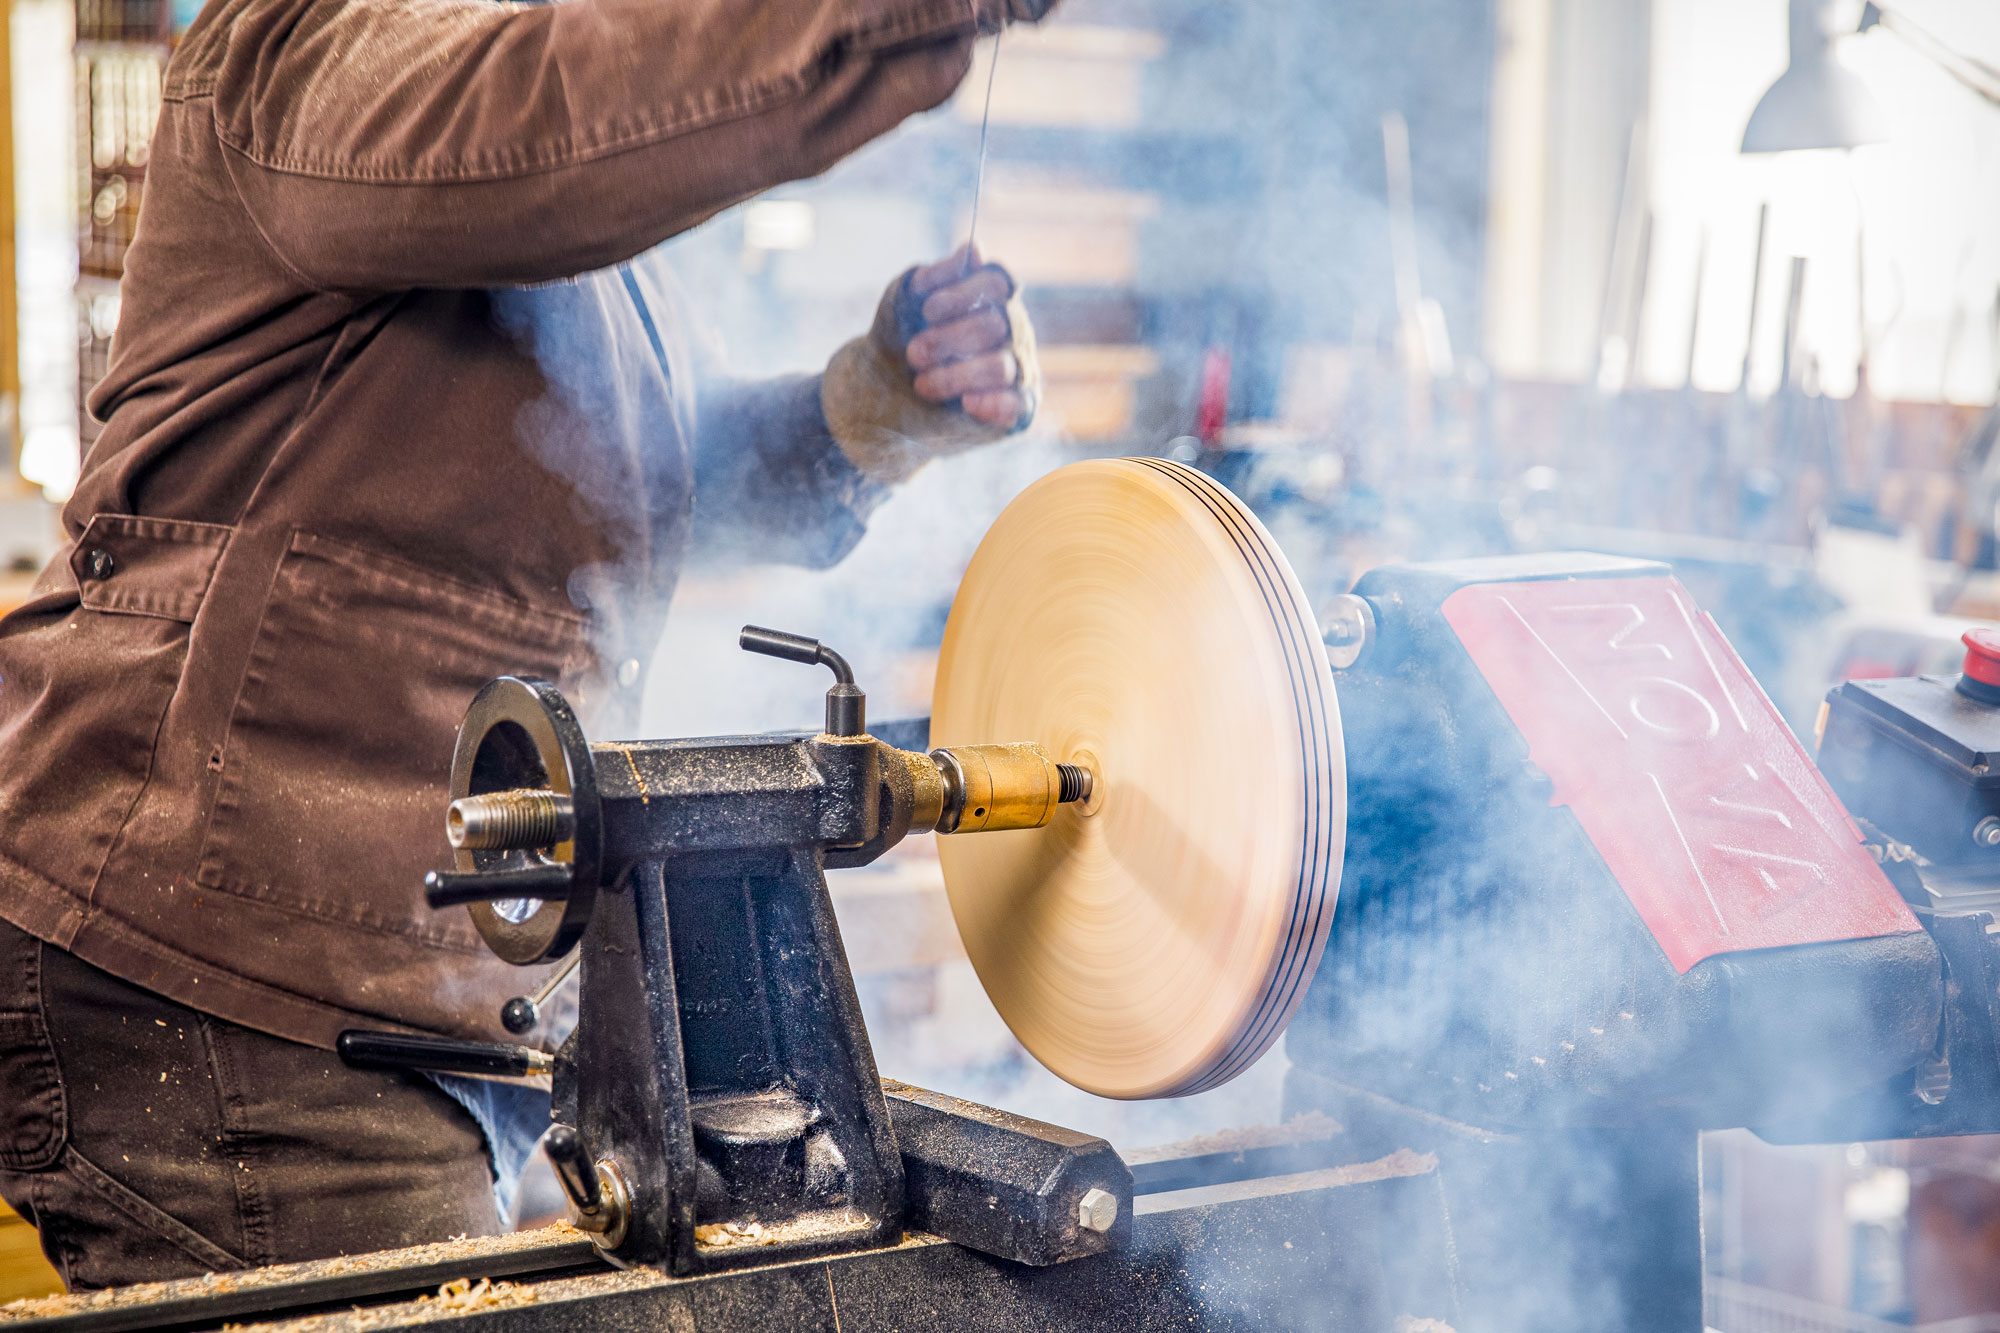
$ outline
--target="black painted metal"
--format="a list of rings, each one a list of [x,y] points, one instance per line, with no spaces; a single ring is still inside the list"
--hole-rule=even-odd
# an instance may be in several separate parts
[[[1456,1324],[1449,1233],[1434,1178],[1420,1176],[1288,1192],[1231,1192],[1140,1215],[1129,1248],[1044,1269],[1025,1267],[950,1244],[910,1245],[807,1264],[790,1264],[702,1282],[622,1284],[584,1280],[543,1289],[534,1303],[489,1315],[481,1325],[509,1333],[726,1328],[1009,1333],[1283,1329],[1311,1333],[1395,1328],[1401,1316]],[[1368,1227],[1383,1214],[1403,1220],[1394,1234]]]
[[[549,1282],[535,1303],[477,1316],[503,1329],[813,1326],[859,1328],[1387,1327],[1403,1313],[1472,1328],[1693,1333],[1701,1327],[1699,1128],[1748,1122],[1777,1141],[1836,1141],[2000,1130],[2000,956],[1987,911],[1932,911],[1926,894],[2000,888],[2000,860],[1968,835],[1994,807],[1995,714],[1934,680],[1836,690],[1825,762],[1877,843],[1914,845],[1932,861],[1888,866],[1921,911],[1928,934],[1718,957],[1675,976],[1571,816],[1549,806],[1547,781],[1437,610],[1451,590],[1477,580],[1654,574],[1661,566],[1568,558],[1559,564],[1390,568],[1364,580],[1380,629],[1368,658],[1341,678],[1352,789],[1349,853],[1334,941],[1290,1039],[1287,1111],[1323,1110],[1341,1121],[1344,1161],[1413,1150],[1435,1156],[1435,1170],[1360,1186],[1313,1171],[1329,1145],[1312,1142],[1147,1162],[1134,1173],[1101,1141],[895,1084],[883,1098],[824,888],[823,867],[869,861],[909,831],[908,773],[868,736],[775,736],[594,746],[588,776],[600,791],[604,881],[583,944],[583,1024],[557,1064],[558,1114],[625,1172],[637,1204],[621,1254],[696,1278]],[[1119,1218],[1108,1234],[1079,1226],[1078,1202],[1091,1187],[1116,1194]],[[760,1222],[765,1243],[698,1245],[699,1225]],[[905,1223],[961,1245],[894,1244]],[[787,639],[778,655],[821,662],[820,645]],[[921,750],[922,723],[896,737]]]
[[[1857,818],[1891,878],[1916,910],[1942,955],[1943,1018],[1934,1046],[1913,1074],[1894,1076],[1857,1094],[1789,1116],[1773,1116],[1755,1126],[1761,1136],[1780,1143],[1926,1137],[2000,1132],[2000,940],[1993,932],[1995,903],[2000,903],[2000,847],[1982,838],[1982,824],[2000,814],[2000,708],[1966,692],[1964,679],[1943,676],[1847,682],[1828,693],[1818,760],[1830,784]]]
[[[911,1090],[903,1101],[904,1149],[889,1116],[823,876],[826,865],[868,862],[909,832],[914,802],[910,761],[867,734],[835,734],[860,721],[860,692],[840,655],[814,641],[750,627],[744,647],[833,669],[828,733],[602,744],[577,752],[562,697],[543,682],[496,681],[474,704],[458,749],[473,781],[533,787],[560,767],[589,799],[576,802],[576,845],[588,848],[599,878],[566,886],[571,899],[595,896],[581,937],[580,1022],[555,1062],[555,1109],[578,1181],[586,1158],[610,1162],[632,1198],[628,1226],[611,1247],[618,1257],[691,1274],[883,1244],[901,1234],[906,1219],[905,1152],[918,1177],[918,1225],[991,1252],[1043,1265],[1114,1247],[1129,1229],[1130,1175],[1104,1142]],[[523,873],[564,873],[514,854],[464,867],[434,888],[460,901],[511,896]],[[1116,1194],[1123,1215],[1106,1233],[1079,1224],[1079,1198],[1091,1186]],[[554,908],[530,903],[518,933],[535,938]]]
[[[1130,1236],[1133,1193],[1132,1174],[1109,1143],[1099,1138],[906,1085],[886,1084],[890,1111],[908,1180],[910,1225],[991,1255],[1038,1267],[1110,1251],[1126,1243]],[[1080,1225],[1080,1204],[1092,1189],[1105,1191],[1117,1201],[1116,1220],[1108,1231],[1092,1231]]]
[[[536,1052],[525,1046],[423,1035],[361,1030],[343,1031],[336,1040],[336,1051],[342,1061],[353,1067],[395,1070],[425,1070],[482,1077],[523,1078],[535,1072]]]
[[[226,1319],[247,1327],[318,1310],[334,1311],[326,1333],[448,1321],[502,1333],[757,1329],[1000,1331],[1289,1329],[1314,1333],[1395,1328],[1402,1316],[1462,1326],[1452,1232],[1436,1173],[1418,1172],[1354,1181],[1328,1171],[1140,1198],[1127,1245],[1071,1263],[1036,1268],[923,1237],[828,1258],[779,1260],[751,1268],[695,1276],[579,1269],[589,1250],[574,1240],[492,1255],[474,1246],[448,1263],[429,1262],[305,1265],[277,1280],[261,1273],[226,1291],[133,1293],[116,1308],[83,1309],[66,1317],[23,1323],[33,1333],[117,1333],[136,1328],[212,1328]],[[454,1309],[415,1297],[452,1278],[507,1276],[533,1297]]]
[[[1830,692],[1818,760],[1830,784],[1853,811],[1923,856],[1935,868],[2000,879],[2000,848],[1975,841],[1974,830],[1982,819],[2000,815],[2000,708],[1968,698],[1954,687],[1950,676],[1848,682]]]
[[[865,694],[856,686],[851,668],[842,655],[816,640],[755,626],[744,626],[740,632],[738,645],[747,651],[801,663],[827,666],[835,675],[835,684],[827,691],[824,730],[829,735],[839,737],[861,737],[867,732]]]
[[[930,743],[930,718],[924,717],[899,719],[871,724],[870,733],[884,744],[896,749],[926,754],[932,747]]]
[[[470,872],[433,871],[425,876],[424,885],[426,903],[433,911],[468,904],[530,899],[546,903],[568,899],[574,881],[570,870],[559,866],[540,866],[505,870]]]
[[[1945,957],[1947,978],[1944,1026],[1933,1058],[1912,1075],[1899,1075],[1861,1093],[1800,1114],[1760,1122],[1752,1126],[1762,1139],[1782,1143],[1842,1142],[2000,1133],[2000,945],[1989,931],[1994,917],[1981,912],[1926,916],[1926,923]]]

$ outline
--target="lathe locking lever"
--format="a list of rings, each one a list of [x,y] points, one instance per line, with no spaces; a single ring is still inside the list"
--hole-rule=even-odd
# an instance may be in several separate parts
[[[595,1236],[604,1249],[616,1249],[623,1241],[630,1215],[630,1198],[621,1172],[613,1161],[596,1159],[577,1130],[561,1123],[552,1126],[544,1140],[544,1149],[556,1173],[560,1185],[575,1211],[575,1226]]]
[[[549,1054],[526,1046],[413,1034],[352,1029],[343,1031],[336,1040],[336,1052],[350,1067],[402,1071],[424,1071],[503,1081],[545,1077],[552,1073],[553,1059]]]
[[[856,684],[852,670],[842,655],[816,640],[756,626],[745,626],[739,634],[739,646],[748,652],[811,665],[824,665],[834,672],[836,682],[826,693],[825,733],[836,737],[858,737],[866,734],[866,695]]]

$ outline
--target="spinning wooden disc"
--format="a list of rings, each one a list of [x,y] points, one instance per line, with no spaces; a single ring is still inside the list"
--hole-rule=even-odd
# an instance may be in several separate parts
[[[1084,765],[1095,777],[1089,800],[1060,808],[1047,828],[939,839],[945,882],[964,945],[992,1001],[1023,1045],[1060,1077],[1097,1094],[1123,1098],[1175,1096],[1213,1088],[1248,1068],[1282,1031],[1310,981],[1332,920],[1345,838],[1344,762],[1336,700],[1314,616],[1287,562],[1250,510],[1205,475],[1160,459],[1119,459],[1071,464],[1033,484],[1003,512],[976,552],[951,609],[934,693],[933,744],[1039,741],[1057,761]]]

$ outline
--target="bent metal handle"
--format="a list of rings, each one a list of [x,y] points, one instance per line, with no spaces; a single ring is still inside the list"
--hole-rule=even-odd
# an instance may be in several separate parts
[[[824,665],[834,673],[835,683],[826,694],[826,733],[838,737],[860,737],[866,733],[865,693],[857,686],[851,666],[842,655],[815,639],[747,624],[739,633],[739,647],[749,652],[809,665]]]

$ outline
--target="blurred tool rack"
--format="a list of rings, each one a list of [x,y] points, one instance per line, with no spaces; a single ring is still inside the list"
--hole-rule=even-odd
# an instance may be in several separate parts
[[[167,0],[75,0],[74,95],[79,278],[76,286],[79,434],[85,450],[101,428],[83,405],[108,368],[111,341],[118,317],[118,284],[136,227],[153,129],[159,113],[162,76],[175,39],[193,18],[193,8]]]

